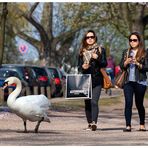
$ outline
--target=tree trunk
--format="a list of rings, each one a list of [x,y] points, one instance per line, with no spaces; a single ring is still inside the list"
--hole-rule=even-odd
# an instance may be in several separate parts
[[[142,4],[141,6],[137,5],[135,7],[135,14],[132,15],[132,21],[131,25],[132,23],[131,30],[129,31],[134,32],[135,32],[135,31],[140,33],[143,41],[144,38],[144,28],[145,30],[144,25],[145,27],[143,19],[145,18],[143,18],[144,14],[144,7]]]
[[[1,22],[0,38],[0,65],[2,65],[3,57],[4,48],[5,42],[5,27],[6,19],[8,12],[7,7],[7,3],[3,3],[2,15]]]

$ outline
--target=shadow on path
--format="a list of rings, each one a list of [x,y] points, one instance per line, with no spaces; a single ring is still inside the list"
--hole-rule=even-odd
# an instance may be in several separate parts
[[[119,128],[102,128],[101,131],[105,131],[116,130],[123,130],[125,128],[121,127],[117,127]]]

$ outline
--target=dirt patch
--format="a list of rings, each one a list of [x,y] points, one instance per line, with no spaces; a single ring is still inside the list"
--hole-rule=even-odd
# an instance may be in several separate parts
[[[39,129],[39,133],[37,134],[34,133],[34,129],[37,122],[27,122],[28,133],[23,133],[24,128],[23,125],[23,121],[19,117],[14,114],[10,112],[1,110],[0,115],[0,134],[1,132],[0,141],[0,145],[3,146],[59,146],[64,145],[73,146],[88,146],[92,145],[97,146],[110,146],[114,145],[125,146],[130,145],[135,146],[144,145],[148,145],[147,138],[147,132],[138,132],[139,126],[139,122],[137,110],[136,111],[135,106],[133,106],[132,127],[132,133],[125,133],[122,131],[125,126],[125,122],[123,113],[124,103],[124,99],[121,93],[119,93],[118,96],[108,97],[101,96],[100,102],[100,112],[96,132],[83,130],[87,127],[87,124],[83,106],[85,102],[81,101],[78,108],[67,107],[69,106],[76,106],[79,104],[70,103],[69,99],[66,101],[65,106],[60,104],[64,104],[65,99],[60,98],[52,99],[51,101],[53,105],[56,104],[55,107],[50,110],[49,113],[51,119],[51,123],[42,122]],[[145,99],[146,115],[146,125],[148,122],[148,99]],[[103,101],[107,103],[102,104]]]

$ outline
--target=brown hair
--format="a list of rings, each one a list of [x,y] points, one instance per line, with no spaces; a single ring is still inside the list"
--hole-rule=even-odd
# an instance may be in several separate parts
[[[139,43],[138,50],[136,56],[136,58],[139,62],[141,58],[146,56],[146,52],[145,52],[142,39],[139,33],[137,32],[132,32],[129,36],[128,40],[129,39],[130,39],[132,35],[133,35],[137,36]],[[130,51],[132,48],[133,47],[130,47]]]
[[[96,33],[92,30],[88,30],[85,34],[83,38],[82,39],[82,44],[81,42],[82,47],[80,49],[80,55],[82,55],[82,53],[84,50],[85,49],[86,49],[88,45],[86,41],[86,38],[87,34],[91,32],[91,34],[92,32],[95,38],[95,42],[97,42],[97,38]]]

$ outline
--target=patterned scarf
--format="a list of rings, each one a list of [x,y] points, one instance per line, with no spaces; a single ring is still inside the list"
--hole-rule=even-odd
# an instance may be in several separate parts
[[[91,45],[90,45],[85,49],[87,50],[91,51],[89,50],[94,50],[100,47],[99,46],[96,42],[95,44]]]
[[[87,47],[85,52],[83,52],[83,59],[84,63],[88,63],[87,64],[89,63],[92,56],[92,52],[93,53],[97,50],[95,49],[99,49],[99,45],[98,47],[97,43],[94,44]]]

